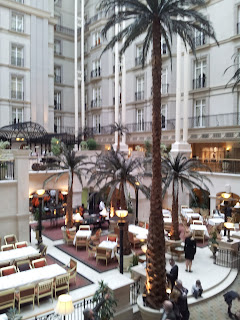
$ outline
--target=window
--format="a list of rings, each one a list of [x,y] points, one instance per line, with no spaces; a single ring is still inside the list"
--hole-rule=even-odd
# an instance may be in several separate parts
[[[195,115],[194,122],[194,126],[197,127],[205,127],[206,125],[206,103],[205,99],[201,99],[203,100],[196,100],[195,104],[194,117]]]
[[[97,88],[93,88],[93,99],[91,103],[91,107],[93,108],[98,107],[100,107],[102,102],[101,97],[101,88],[99,87],[95,87]]]
[[[58,55],[61,55],[61,40],[59,40],[55,39],[54,42],[54,53]]]
[[[162,129],[166,129],[167,127],[167,116],[166,118],[167,114],[167,107],[166,105],[162,105],[161,109],[162,125]]]
[[[138,109],[137,112],[137,131],[144,131],[144,110],[142,109]]]
[[[60,133],[61,131],[61,116],[54,116],[54,133]]]
[[[14,1],[22,4],[24,3],[24,0],[16,0]]]
[[[54,69],[54,79],[55,83],[61,83],[61,67],[59,66],[55,66]]]
[[[16,13],[12,13],[11,24],[11,28],[13,31],[22,32],[24,31],[24,18],[22,14]]]
[[[165,42],[163,42],[161,46],[161,53],[162,55],[166,55],[167,53],[167,46]]]
[[[14,76],[11,77],[11,97],[12,99],[23,100],[24,96],[23,91],[23,77],[14,75]]]
[[[15,44],[12,44],[11,51],[11,64],[15,66],[22,67],[23,67],[24,63],[22,62],[24,62],[23,57],[23,47]]]
[[[88,107],[88,92],[86,89],[85,94],[85,111]]]
[[[54,94],[54,110],[61,110],[61,91],[55,91]]]
[[[23,122],[23,108],[17,108],[13,107],[12,110],[12,123],[16,123]]]
[[[206,61],[205,59],[203,60],[199,60],[195,62],[195,79],[193,81],[193,89],[197,89],[206,87]]]
[[[101,76],[101,63],[100,59],[98,59],[92,62],[92,67],[91,76],[92,78]]]
[[[118,90],[119,94],[119,98],[118,102],[121,106],[122,100],[121,100],[122,98],[122,83],[120,80]],[[114,95],[113,100],[113,105],[115,105],[115,95],[114,97],[115,93],[115,81],[113,84],[113,97]]]
[[[87,37],[84,41],[84,53],[87,54],[88,52],[88,48]],[[85,19],[85,21],[86,21],[86,20]]]
[[[136,47],[136,55],[135,62],[135,66],[141,65],[142,63],[143,51],[143,47],[144,46],[140,45]]]
[[[240,34],[240,6],[238,6],[237,11],[237,34]]]
[[[96,134],[101,132],[101,118],[100,114],[96,114],[98,115],[93,115],[93,123],[94,133]]]
[[[93,42],[92,46],[93,48],[100,45],[101,43],[101,33],[100,31],[96,31],[92,36]]]
[[[145,99],[144,98],[144,76],[140,76],[136,78],[136,90],[137,88],[135,95],[135,99],[136,101],[141,100]]]
[[[168,72],[167,68],[163,68],[162,71],[162,76],[161,89],[161,93],[163,94],[167,94],[168,92],[168,74],[167,70]]]
[[[195,29],[195,39],[194,37],[195,43],[196,48],[197,46],[201,46],[205,44],[206,44],[206,39],[204,34],[202,33],[204,32],[201,32]]]

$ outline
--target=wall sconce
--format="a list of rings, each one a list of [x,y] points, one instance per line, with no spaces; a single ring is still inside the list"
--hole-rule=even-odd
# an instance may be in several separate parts
[[[42,196],[45,192],[45,189],[40,189],[36,191],[36,192],[38,196]]]
[[[66,191],[61,191],[62,195],[64,195],[64,196],[68,194],[68,192]]]
[[[225,199],[229,199],[231,197],[231,193],[227,193],[225,192],[221,194],[221,197]]]

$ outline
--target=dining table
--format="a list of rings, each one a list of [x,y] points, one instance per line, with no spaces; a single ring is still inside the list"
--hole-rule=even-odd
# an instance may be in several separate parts
[[[206,227],[206,225],[192,224],[190,226],[190,230],[192,231],[196,230],[197,231],[202,231],[202,230],[204,231],[204,235],[207,237],[209,237],[209,235],[208,231]]]
[[[182,215],[185,217],[187,213],[194,213],[193,209],[189,208],[183,208],[181,211]]]
[[[78,230],[76,234],[75,235],[73,242],[73,244],[74,246],[76,242],[76,238],[79,237],[87,237],[85,238],[90,239],[92,233],[91,230]]]
[[[221,225],[219,224],[224,223],[224,219],[219,217],[217,218],[211,218],[208,220],[208,224],[212,226]]]
[[[111,257],[112,259],[115,255],[115,254],[117,247],[117,242],[110,241],[106,240],[102,241],[99,245],[100,248],[110,249],[111,251]]]
[[[186,212],[185,217],[187,220],[188,223],[190,220],[198,219],[197,220],[203,221],[203,220],[202,216],[198,213],[187,213]]]
[[[19,248],[0,252],[0,263],[4,263],[8,261],[12,262],[11,263],[16,259],[27,259],[27,258],[32,256],[36,256],[39,252],[38,250],[31,246],[26,246],[28,247]]]

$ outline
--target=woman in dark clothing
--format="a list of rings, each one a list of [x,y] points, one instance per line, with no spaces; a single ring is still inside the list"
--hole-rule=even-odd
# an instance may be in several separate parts
[[[196,242],[194,238],[192,237],[192,233],[190,233],[190,234],[185,240],[185,244],[184,248],[186,263],[186,271],[192,272],[191,268],[192,266],[192,261],[194,258],[196,251]]]

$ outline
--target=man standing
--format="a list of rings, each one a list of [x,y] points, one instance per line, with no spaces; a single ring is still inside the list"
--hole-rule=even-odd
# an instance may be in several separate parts
[[[182,317],[182,320],[189,320],[190,314],[188,307],[187,299],[187,295],[188,291],[187,289],[183,287],[182,282],[183,281],[177,280],[171,294],[170,295],[170,299],[177,304],[179,311]]]
[[[167,278],[170,280],[172,288],[172,290],[175,284],[175,282],[178,278],[178,267],[175,263],[175,261],[172,257],[169,261],[170,265],[171,265],[171,269],[169,273],[167,273]]]

